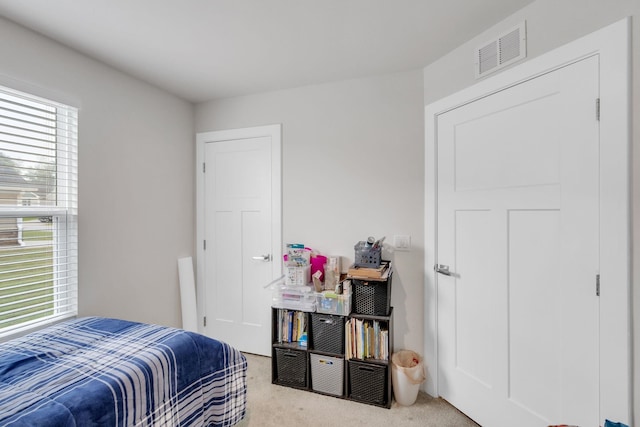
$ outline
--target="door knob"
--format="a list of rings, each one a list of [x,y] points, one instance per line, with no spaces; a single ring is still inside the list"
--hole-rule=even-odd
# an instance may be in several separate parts
[[[448,276],[451,276],[451,272],[449,270],[449,266],[447,265],[440,264],[436,264],[434,267],[435,272],[441,274]]]
[[[264,261],[266,262],[271,260],[271,258],[270,254],[266,254],[268,255],[254,256],[252,258],[253,260],[260,261]]]

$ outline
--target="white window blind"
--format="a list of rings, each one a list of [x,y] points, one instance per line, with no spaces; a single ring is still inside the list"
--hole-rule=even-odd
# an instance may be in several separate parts
[[[75,108],[5,88],[0,86],[0,336],[77,314],[77,138],[78,114]]]

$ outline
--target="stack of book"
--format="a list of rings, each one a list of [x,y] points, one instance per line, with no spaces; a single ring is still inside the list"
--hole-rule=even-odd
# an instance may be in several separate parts
[[[375,320],[369,320],[352,318],[345,324],[346,359],[366,359],[389,360],[389,338],[388,323]]]
[[[279,343],[287,342],[289,343],[298,342],[305,332],[307,327],[304,313],[299,311],[294,311],[282,309],[278,309],[277,334],[277,339]]]

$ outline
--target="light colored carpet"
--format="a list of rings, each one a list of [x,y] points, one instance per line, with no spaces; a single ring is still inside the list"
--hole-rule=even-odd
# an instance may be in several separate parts
[[[433,398],[421,392],[415,404],[407,407],[401,406],[394,401],[390,410],[343,399],[271,384],[271,359],[267,357],[245,354],[248,361],[248,372],[247,376],[248,390],[247,417],[237,426],[284,427],[290,426],[321,427],[325,426],[364,427],[406,427],[410,426],[431,427],[478,427],[478,425],[442,399]]]

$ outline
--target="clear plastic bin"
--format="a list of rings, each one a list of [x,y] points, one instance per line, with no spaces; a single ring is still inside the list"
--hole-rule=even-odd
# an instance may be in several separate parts
[[[316,299],[313,286],[297,286],[277,285],[272,287],[272,307],[305,311],[315,312],[316,303]]]
[[[351,313],[351,293],[346,294],[337,294],[331,291],[324,291],[326,292],[316,293],[316,310],[320,313],[341,315],[346,316]]]
[[[291,286],[304,286],[308,285],[311,281],[311,266],[291,266],[285,265],[285,284]]]

